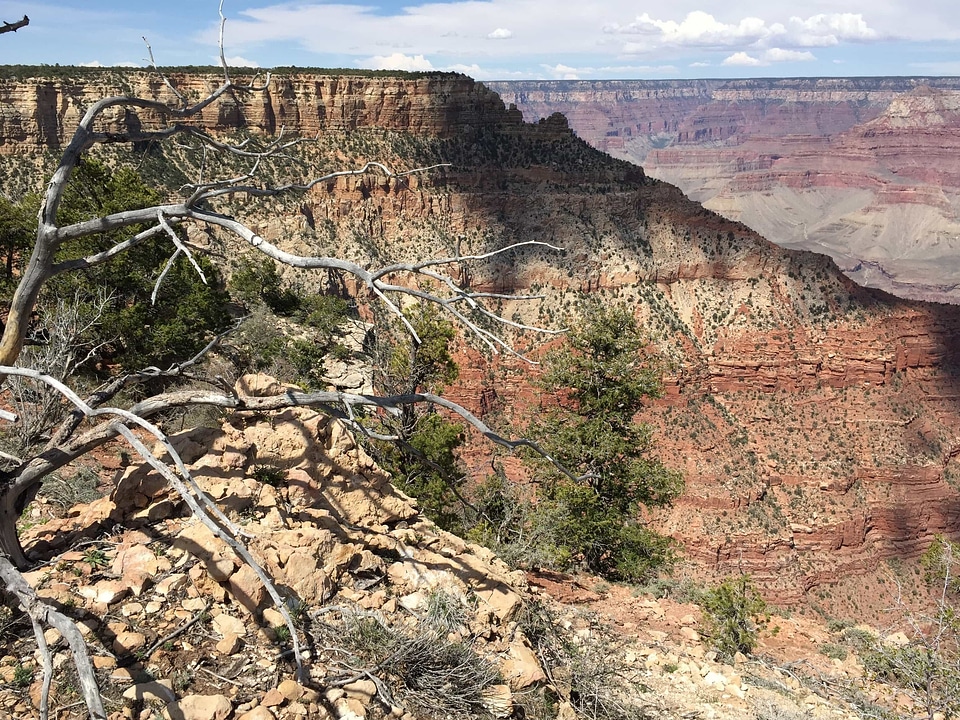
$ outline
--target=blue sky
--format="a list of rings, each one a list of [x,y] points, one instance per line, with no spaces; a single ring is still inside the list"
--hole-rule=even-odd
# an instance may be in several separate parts
[[[960,15],[955,0],[807,0],[728,0],[722,4],[690,0],[646,4],[616,0],[439,0],[428,2],[386,0],[266,2],[259,0],[224,0],[226,54],[232,64],[268,67],[283,65],[419,70],[455,70],[482,80],[901,75],[960,75]],[[91,0],[56,0],[42,3],[0,0],[0,19],[12,21],[29,14],[30,27],[0,37],[0,63],[145,65],[147,54],[142,38],[146,34],[160,65],[213,64],[217,59],[218,13],[216,0],[165,0],[158,2]]]

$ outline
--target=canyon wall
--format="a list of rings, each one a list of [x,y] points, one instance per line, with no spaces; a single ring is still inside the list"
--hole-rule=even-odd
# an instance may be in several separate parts
[[[675,184],[697,201],[731,219],[740,220],[781,246],[828,253],[852,279],[908,297],[953,302],[960,300],[960,155],[958,149],[960,82],[957,78],[827,78],[745,80],[488,82],[529,120],[559,112],[566,114],[576,132],[595,147],[642,165],[649,174]]]
[[[543,301],[504,301],[504,315],[518,321],[555,327],[571,321],[582,294],[633,305],[669,365],[665,394],[643,416],[656,427],[657,451],[666,463],[685,472],[687,491],[673,509],[652,515],[650,521],[682,542],[686,558],[702,572],[719,575],[749,571],[772,601],[798,603],[849,578],[872,578],[896,561],[913,561],[939,532],[960,539],[960,373],[960,307],[903,300],[850,282],[827,256],[777,247],[742,224],[715,215],[667,183],[649,179],[636,166],[601,154],[573,135],[560,117],[528,126],[477,83],[461,76],[408,78],[282,77],[276,86],[203,115],[211,132],[263,135],[280,126],[317,140],[303,145],[304,166],[345,166],[375,158],[404,168],[445,160],[453,165],[407,178],[345,177],[314,187],[301,198],[225,205],[286,250],[345,254],[362,263],[454,252],[478,253],[532,239],[563,248],[527,247],[459,271],[475,289],[543,295]],[[61,145],[85,105],[114,87],[164,95],[165,89],[145,74],[106,72],[73,80],[17,79],[0,82],[0,128],[8,166]],[[509,433],[548,402],[533,385],[534,366],[467,344],[460,348],[461,380],[449,393]],[[483,477],[497,459],[488,444],[476,442],[467,459],[476,477]],[[515,346],[535,357],[542,351],[543,337],[518,334]],[[178,77],[176,81],[194,93],[214,85],[213,76]],[[848,112],[860,121],[881,117],[882,110],[850,101]],[[126,112],[110,119],[115,123],[159,123],[163,119]],[[865,603],[886,601],[877,594],[849,600],[849,613],[868,612]],[[192,239],[198,246],[212,241],[199,231]],[[142,148],[136,162],[147,162],[150,154]]]

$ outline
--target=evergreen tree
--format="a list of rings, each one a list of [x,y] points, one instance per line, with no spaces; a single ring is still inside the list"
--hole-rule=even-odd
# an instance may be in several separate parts
[[[558,398],[557,407],[544,415],[532,428],[542,447],[561,464],[581,477],[574,481],[539,461],[542,471],[538,496],[539,511],[550,516],[553,527],[559,561],[580,562],[592,571],[612,578],[639,579],[668,561],[671,541],[645,528],[639,519],[643,508],[670,504],[682,491],[682,477],[649,455],[653,445],[651,427],[634,419],[647,400],[661,395],[660,365],[649,351],[643,332],[629,308],[590,305],[584,314],[582,324],[567,335],[565,346],[547,355],[540,387]]]
[[[385,430],[399,439],[391,445],[381,444],[378,449],[378,461],[393,475],[393,482],[406,493],[417,498],[421,507],[431,519],[444,529],[459,532],[462,528],[458,487],[462,484],[463,474],[458,465],[457,451],[464,441],[464,429],[461,424],[451,421],[432,406],[410,406],[402,407],[397,416],[384,419]],[[420,306],[406,311],[406,317],[419,336],[419,342],[415,342],[406,331],[401,331],[384,342],[386,349],[378,365],[382,371],[377,383],[379,392],[392,395],[439,391],[458,377],[459,369],[450,352],[450,343],[456,335],[453,324],[442,318],[433,306]]]

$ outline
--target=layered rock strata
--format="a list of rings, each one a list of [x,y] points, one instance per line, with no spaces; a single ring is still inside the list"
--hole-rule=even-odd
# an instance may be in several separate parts
[[[260,232],[290,251],[344,254],[364,263],[458,252],[479,254],[522,241],[541,241],[559,249],[523,247],[481,264],[458,264],[453,272],[476,289],[544,296],[541,302],[502,301],[506,318],[555,327],[571,321],[583,294],[633,305],[669,364],[666,395],[643,416],[657,427],[657,451],[667,464],[684,470],[688,490],[673,510],[650,519],[676,537],[701,569],[718,574],[750,571],[776,603],[795,603],[840,578],[879,572],[886,560],[914,559],[938,532],[959,538],[956,454],[960,446],[959,309],[948,306],[905,301],[854,285],[826,256],[778,248],[744,226],[711,213],[668,184],[649,180],[637,167],[593,151],[569,132],[562,117],[529,126],[471,80],[445,76],[440,78],[336,80],[343,96],[320,97],[332,79],[304,79],[285,119],[290,132],[323,130],[305,157],[343,165],[377,158],[405,168],[447,161],[453,165],[413,178],[342,178],[314,188],[299,200],[230,206]],[[550,403],[531,383],[536,369],[465,344],[460,384],[450,394],[507,429]],[[263,108],[281,106],[270,90],[209,118],[211,131],[265,132]],[[71,97],[91,98],[108,89],[109,75],[72,84]],[[476,443],[468,462],[480,478],[490,470],[492,449]],[[67,99],[62,80],[51,92],[60,94],[64,130],[82,104]],[[516,348],[535,356],[541,351],[542,337],[515,336]],[[318,123],[320,106],[340,108],[335,130]],[[7,81],[0,94],[22,96],[24,81]],[[209,87],[215,79],[181,78],[187,87]],[[199,246],[212,241],[200,232],[193,239]],[[44,136],[30,135],[39,148]]]
[[[955,78],[838,78],[718,81],[580,81],[489,83],[532,120],[558,111],[567,114],[578,134],[596,147],[641,164],[652,175],[676,184],[698,201],[732,219],[742,221],[780,245],[829,253],[852,278],[903,296],[956,302],[960,266],[957,261],[958,215],[957,109],[960,85]]]

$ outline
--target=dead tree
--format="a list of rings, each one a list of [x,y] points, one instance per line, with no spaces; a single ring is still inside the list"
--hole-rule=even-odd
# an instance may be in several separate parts
[[[514,352],[508,343],[488,327],[496,324],[534,330],[499,315],[484,304],[521,297],[475,292],[457,281],[447,267],[484,259],[531,243],[521,243],[483,255],[440,258],[391,264],[373,270],[343,258],[298,256],[285,251],[231,215],[215,210],[217,199],[227,195],[263,197],[303,191],[339,176],[377,173],[394,178],[402,175],[377,162],[280,187],[258,183],[257,168],[261,162],[278,156],[294,142],[280,139],[254,150],[249,144],[227,144],[210,135],[198,122],[201,111],[228,96],[241,96],[266,86],[234,82],[224,60],[221,22],[220,55],[224,81],[200,102],[191,103],[164,77],[174,103],[129,96],[109,97],[96,102],[84,113],[43,195],[34,246],[13,297],[0,343],[0,378],[27,377],[59,393],[73,408],[41,450],[25,458],[12,458],[13,466],[0,474],[0,577],[8,590],[17,597],[33,623],[44,662],[44,700],[48,694],[52,665],[43,638],[43,625],[56,626],[70,642],[89,713],[93,718],[106,718],[91,665],[80,636],[67,617],[40,601],[19,572],[31,565],[20,544],[16,527],[18,518],[49,474],[109,441],[119,439],[128,444],[178,491],[193,513],[255,570],[289,626],[298,670],[304,672],[297,631],[279,591],[244,545],[244,535],[202,491],[165,435],[149,418],[174,408],[202,405],[265,411],[294,406],[311,406],[347,421],[359,432],[367,432],[354,410],[361,407],[391,413],[410,403],[435,403],[455,413],[494,442],[511,449],[529,442],[502,438],[464,408],[429,393],[379,397],[338,392],[290,393],[272,397],[245,397],[224,384],[205,390],[176,390],[148,397],[127,408],[109,405],[123,389],[151,378],[183,376],[218,342],[215,338],[202,353],[166,370],[152,368],[114,378],[83,399],[65,382],[32,368],[17,367],[41,290],[51,278],[97,266],[122,253],[135,253],[139,244],[158,235],[170,239],[171,260],[200,251],[183,240],[176,230],[191,223],[209,226],[283,264],[310,270],[332,270],[353,276],[372,298],[384,304],[416,336],[400,309],[402,296],[434,304],[492,351]],[[240,176],[213,181],[201,180],[184,188],[182,199],[147,208],[127,210],[72,224],[61,224],[58,212],[71,176],[84,154],[98,144],[159,142],[190,138],[201,151],[214,150],[249,160],[251,171]],[[148,226],[133,234],[106,250],[68,261],[57,260],[57,250],[66,242],[99,233]],[[117,109],[151,114],[159,123],[151,129],[106,130],[105,113]],[[166,449],[167,462],[155,456],[140,438],[145,432]],[[2,419],[16,422],[16,415],[0,410]]]

